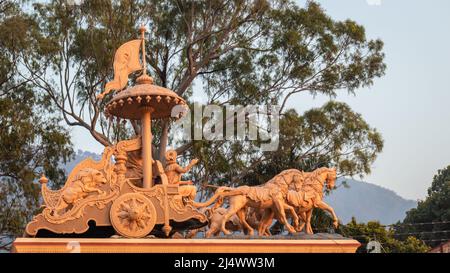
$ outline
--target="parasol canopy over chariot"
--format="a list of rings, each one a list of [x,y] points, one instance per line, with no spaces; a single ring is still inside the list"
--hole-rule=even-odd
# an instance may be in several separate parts
[[[142,56],[145,56],[145,42],[144,38],[145,28],[141,27],[141,39],[132,40],[119,47],[114,57],[114,80],[106,84],[105,90],[98,98],[102,98],[112,90],[118,90],[106,104],[105,111],[106,116],[141,121],[141,135],[133,139],[121,141],[114,145],[105,148],[100,162],[89,158],[79,163],[71,172],[64,186],[58,190],[51,190],[47,185],[48,179],[43,175],[39,181],[42,185],[43,209],[26,227],[26,235],[30,237],[75,235],[85,234],[94,224],[96,228],[105,227],[113,228],[116,233],[126,238],[140,238],[152,235],[169,237],[177,231],[199,228],[206,225],[208,221],[205,215],[197,210],[192,204],[197,189],[192,185],[184,185],[180,180],[180,174],[174,173],[173,169],[163,167],[161,162],[152,158],[152,149],[151,120],[166,118],[176,119],[181,117],[187,108],[186,101],[171,90],[153,84],[153,79],[146,74],[145,57],[142,64],[139,59],[139,52],[142,47]],[[139,70],[143,70],[135,86],[122,90],[127,84],[129,74]],[[169,151],[165,157],[170,161],[176,161],[176,151]],[[196,161],[189,164],[189,169]]]

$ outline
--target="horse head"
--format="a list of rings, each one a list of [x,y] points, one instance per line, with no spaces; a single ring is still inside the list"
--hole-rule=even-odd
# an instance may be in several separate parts
[[[334,189],[335,185],[336,177],[336,170],[337,169],[333,168],[322,167],[314,171],[313,175],[314,173],[317,180],[322,186],[326,186],[328,190],[330,190]]]
[[[326,180],[327,188],[330,190],[334,189],[335,185],[335,183],[337,176],[336,172],[336,168],[327,168],[326,175]]]

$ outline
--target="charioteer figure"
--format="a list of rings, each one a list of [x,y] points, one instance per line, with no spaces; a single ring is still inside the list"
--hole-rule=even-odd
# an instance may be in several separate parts
[[[194,165],[198,163],[198,159],[194,159],[184,168],[179,165],[176,160],[177,158],[177,152],[174,150],[168,150],[165,155],[166,162],[166,166],[164,171],[167,177],[169,184],[176,184],[180,185],[179,192],[183,197],[187,197],[189,201],[190,200],[194,200],[197,193],[196,188],[190,180],[186,181],[181,180],[183,174],[189,171]]]

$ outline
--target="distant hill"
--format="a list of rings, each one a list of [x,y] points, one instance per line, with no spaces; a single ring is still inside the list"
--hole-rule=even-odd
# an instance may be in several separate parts
[[[86,151],[78,150],[75,155],[74,159],[67,163],[64,168],[66,172],[66,174],[69,174],[70,172],[78,163],[87,158],[90,157],[95,160],[99,160],[101,159],[101,155],[98,155],[98,154]]]
[[[348,223],[353,215],[358,222],[365,222],[373,220],[377,220],[384,224],[392,224],[397,222],[403,220],[406,215],[406,211],[417,206],[417,201],[404,199],[393,191],[376,185],[347,178],[344,179],[350,187],[348,188],[340,187],[334,191],[330,195],[325,197],[325,201],[333,207],[336,213],[343,223]]]
[[[355,216],[358,222],[365,222],[373,220],[377,220],[384,224],[391,224],[404,219],[406,211],[417,206],[417,202],[412,200],[407,200],[399,196],[393,191],[376,185],[347,178],[344,179],[351,188],[340,187],[334,191],[330,195],[325,197],[325,201],[333,207],[344,225],[350,221],[352,216]],[[78,150],[74,160],[66,164],[66,170],[68,174],[78,162],[90,156],[97,161],[102,157],[94,153]]]

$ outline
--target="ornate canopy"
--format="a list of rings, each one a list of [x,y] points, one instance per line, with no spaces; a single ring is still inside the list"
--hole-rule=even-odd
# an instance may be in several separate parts
[[[105,109],[107,114],[125,119],[141,120],[142,116],[142,109],[148,107],[153,108],[151,118],[154,119],[167,118],[171,117],[173,107],[180,105],[187,108],[185,100],[169,89],[149,83],[141,83],[129,88],[114,95],[114,97],[110,100]],[[182,116],[177,116],[175,118],[179,118]]]

